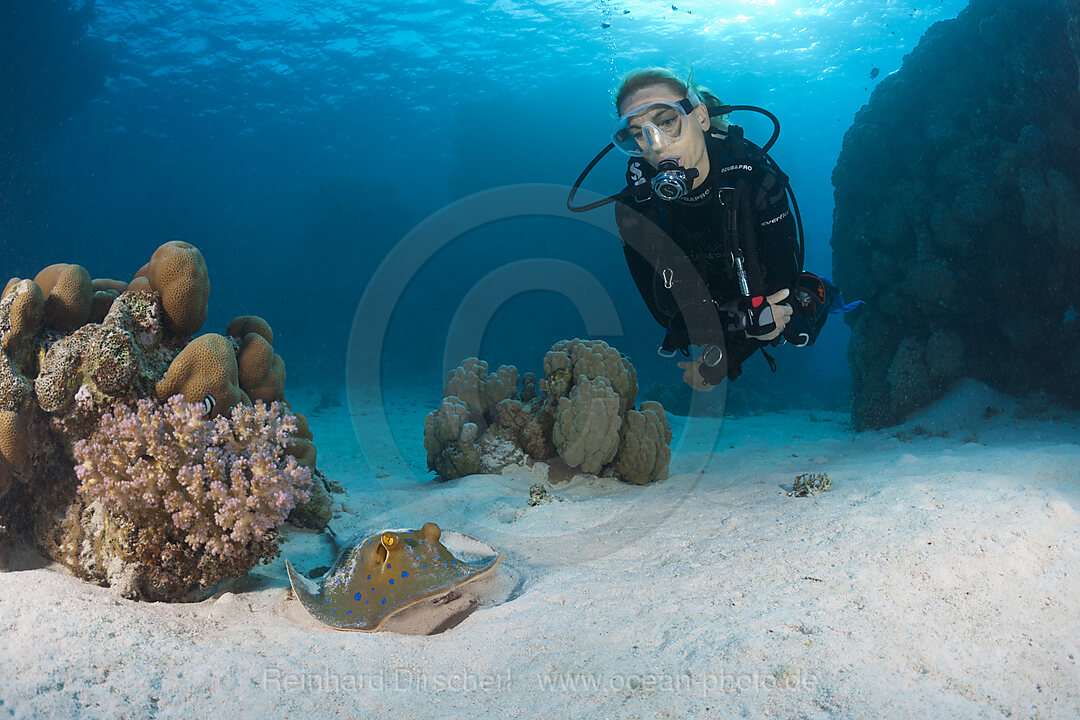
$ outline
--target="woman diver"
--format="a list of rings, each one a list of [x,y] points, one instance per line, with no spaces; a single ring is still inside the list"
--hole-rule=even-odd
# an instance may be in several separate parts
[[[838,293],[828,281],[802,271],[803,251],[801,224],[787,178],[767,154],[780,132],[774,115],[754,106],[725,106],[708,91],[683,82],[665,69],[634,71],[622,81],[616,97],[617,118],[610,145],[592,161],[575,183],[567,202],[569,209],[582,212],[613,201],[628,268],[653,317],[668,331],[659,351],[667,357],[679,352],[689,358],[691,344],[702,348],[696,357],[679,363],[685,381],[696,390],[710,390],[725,378],[736,379],[744,361],[757,350],[787,341],[803,347],[814,342],[829,311],[840,310]],[[630,156],[626,173],[627,187],[617,195],[583,206],[572,206],[573,197],[585,176],[613,146]],[[749,109],[767,115],[776,126],[772,137],[762,148],[744,139],[740,128],[727,122],[730,112]],[[765,353],[772,369],[776,363]]]

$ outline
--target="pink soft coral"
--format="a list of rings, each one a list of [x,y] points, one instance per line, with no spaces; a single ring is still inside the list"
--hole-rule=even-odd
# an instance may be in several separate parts
[[[74,444],[80,493],[89,501],[99,501],[107,512],[138,527],[151,528],[196,550],[224,559],[239,560],[253,552],[264,553],[265,540],[273,538],[293,506],[308,500],[312,473],[285,451],[296,426],[295,416],[284,411],[278,403],[235,406],[230,415],[206,420],[204,405],[187,403],[177,394],[163,405],[148,399],[139,399],[134,409],[123,404],[102,415],[93,435]]]

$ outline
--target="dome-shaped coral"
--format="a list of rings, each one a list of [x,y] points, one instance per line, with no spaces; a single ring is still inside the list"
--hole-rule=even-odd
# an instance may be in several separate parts
[[[628,481],[640,485],[646,484],[652,480],[666,478],[671,457],[670,445],[672,433],[662,406],[655,402],[647,401],[642,404],[640,411],[631,410],[626,413],[620,431],[620,444],[613,465],[617,472]]]
[[[210,418],[229,411],[239,403],[250,404],[250,399],[238,386],[238,366],[232,344],[223,336],[210,333],[194,339],[173,359],[163,379],[158,382],[155,387],[158,398],[163,401],[177,394],[181,394],[187,402],[204,403],[210,398]]]
[[[22,372],[31,375],[36,374],[37,352],[32,340],[44,316],[44,298],[39,286],[34,281],[13,279],[5,290],[3,299],[0,303],[0,345],[3,351]]]
[[[252,332],[243,337],[237,359],[239,387],[253,400],[261,400],[267,403],[284,400],[285,369],[283,359],[275,353],[269,342],[260,334]]]
[[[0,415],[0,496],[6,493],[11,483],[12,472],[20,466],[27,456],[27,430],[25,424],[16,412],[9,410],[1,410]]]
[[[225,334],[238,340],[243,338],[250,333],[255,333],[263,337],[271,346],[273,342],[273,332],[267,321],[260,317],[256,316],[245,315],[234,318],[229,324]]]
[[[443,399],[438,409],[429,413],[425,419],[424,446],[427,453],[428,467],[447,480],[475,473],[479,470],[479,455],[475,443],[478,428],[475,423],[469,421],[470,409],[465,401],[455,396],[448,396]]]
[[[150,287],[160,294],[167,327],[171,333],[181,336],[193,335],[202,327],[207,315],[210,287],[207,268],[201,252],[191,244],[180,241],[171,241],[160,246],[136,277],[145,276]]]
[[[67,264],[53,264],[42,270],[35,278],[44,298],[44,309],[43,326],[48,329],[67,331],[80,327],[88,321],[92,307],[92,284],[88,271],[79,265]]]

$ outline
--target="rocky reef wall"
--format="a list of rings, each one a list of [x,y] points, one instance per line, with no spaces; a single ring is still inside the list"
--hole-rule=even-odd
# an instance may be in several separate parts
[[[848,130],[833,178],[835,201],[832,241],[834,274],[849,299],[865,299],[867,307],[846,319],[854,326],[848,356],[853,378],[852,412],[856,428],[876,428],[898,423],[912,411],[939,399],[959,378],[973,377],[1009,394],[1041,392],[1074,405],[1080,401],[1080,207],[1080,4],[1077,0],[974,0],[956,19],[933,25],[898,71],[882,81]]]

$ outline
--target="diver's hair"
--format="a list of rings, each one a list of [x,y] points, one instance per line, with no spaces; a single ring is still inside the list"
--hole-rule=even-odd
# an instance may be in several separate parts
[[[710,110],[724,104],[713,92],[706,88],[698,85],[694,90],[704,105]],[[711,116],[710,121],[711,127],[718,130],[726,131],[729,124],[730,113],[719,116]]]
[[[688,93],[688,85],[677,78],[672,72],[664,68],[652,67],[633,71],[624,77],[616,94],[615,103],[617,113],[621,114],[622,102],[634,93],[643,88],[655,85],[664,85],[675,94],[684,98]]]
[[[624,77],[616,94],[615,101],[617,115],[621,113],[623,102],[634,93],[643,88],[655,85],[663,85],[680,97],[688,96],[693,91],[709,110],[724,104],[717,96],[706,88],[696,85],[692,68],[685,83],[673,73],[665,68],[653,67],[633,71]],[[713,128],[727,131],[729,115],[711,118],[711,124]]]

